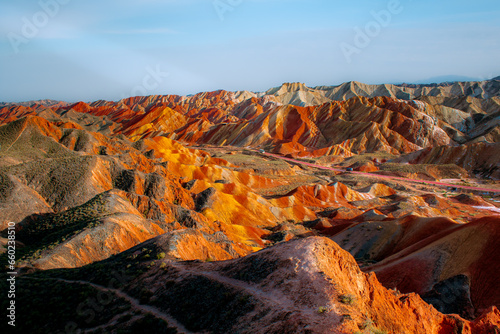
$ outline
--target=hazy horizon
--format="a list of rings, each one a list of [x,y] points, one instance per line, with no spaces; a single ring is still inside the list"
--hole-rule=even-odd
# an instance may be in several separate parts
[[[479,80],[482,80],[482,78],[474,78],[458,76],[448,75],[450,76],[443,76],[431,78],[415,82],[386,83],[385,84],[392,84],[396,85],[407,84],[425,84],[453,82],[467,82]],[[19,103],[36,101],[47,100],[57,101],[71,103],[83,102],[88,103],[94,102],[99,100],[114,101],[118,101],[121,99],[109,100],[105,99],[85,100],[63,100],[48,98],[42,98],[42,99],[15,101],[0,101],[0,103]],[[229,91],[235,91],[222,88],[208,91],[201,91],[192,93],[184,94],[172,94],[168,92],[158,94],[138,95],[134,95],[123,97],[126,98],[140,96],[163,95],[169,95],[192,96],[204,92],[209,92],[222,90]],[[254,93],[259,93],[264,92],[270,89],[276,87],[267,87],[266,89],[250,91]],[[311,88],[319,86],[338,86],[343,84],[347,82],[343,82],[338,85],[319,85],[313,86],[305,85]],[[366,83],[375,85],[379,84],[383,84],[385,83]],[[281,85],[275,86],[278,87],[286,83],[282,83]]]
[[[120,1],[114,0],[92,3],[67,0],[43,0],[35,2],[0,3],[0,102],[15,102],[44,99],[71,101],[117,100],[128,96],[163,94],[186,95],[221,89],[232,91],[242,90],[263,91],[286,82],[302,82],[309,86],[337,85],[351,80],[370,84],[423,82],[429,78],[455,76],[484,80],[500,75],[498,60],[500,55],[500,3],[493,1],[370,1],[347,2],[319,0],[220,0]]]

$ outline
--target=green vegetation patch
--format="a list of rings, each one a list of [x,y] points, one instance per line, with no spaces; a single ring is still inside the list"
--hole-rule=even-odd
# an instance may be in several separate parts
[[[62,234],[63,231],[69,232],[75,229],[86,227],[91,222],[103,217],[107,215],[106,197],[107,193],[103,193],[96,196],[89,201],[81,205],[60,213],[42,215],[35,218],[33,222],[27,223],[22,230],[18,232],[17,237],[25,243],[32,243],[48,237],[53,233]]]
[[[25,127],[26,117],[0,127],[0,158],[7,156],[23,161],[44,159],[49,158],[58,158],[75,157],[76,153],[62,145],[52,138],[44,135],[35,126],[27,125]]]
[[[95,158],[88,156],[80,157],[56,159],[48,159],[24,163],[8,167],[0,168],[0,173],[10,174],[16,176],[22,180],[29,186],[36,189],[37,191],[46,201],[57,209],[59,203],[67,202],[68,196],[78,191],[78,187],[86,187],[84,183],[88,181],[86,176],[91,174],[91,167],[95,162]]]
[[[106,199],[107,194],[103,193],[98,195],[86,203],[82,205],[57,214],[45,214],[33,216],[23,223],[23,229],[17,232],[17,239],[27,245],[17,250],[17,256],[20,262],[31,261],[40,258],[45,251],[49,251],[53,249],[61,243],[80,233],[85,229],[95,227],[101,224],[102,218],[110,214],[107,210]],[[0,264],[4,265],[6,260],[6,254],[0,255]]]

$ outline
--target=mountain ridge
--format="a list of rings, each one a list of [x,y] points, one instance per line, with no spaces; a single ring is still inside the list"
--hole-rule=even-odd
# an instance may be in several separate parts
[[[346,86],[369,87],[369,91],[375,92],[381,89],[389,87],[412,88],[447,87],[456,84],[460,84],[463,86],[468,86],[491,81],[500,81],[500,75],[491,79],[481,81],[473,80],[454,80],[431,83],[412,83],[390,84],[367,84],[357,81],[350,81],[337,85],[324,85],[308,87],[305,83],[297,82],[292,83],[286,82],[279,86],[271,88],[265,91],[232,91],[240,101],[249,99],[253,97],[276,96],[284,95],[298,91],[309,92],[331,90],[336,92],[330,92],[326,95],[340,97],[339,101],[346,98],[336,93],[337,90],[344,90]],[[21,102],[0,102],[0,107],[15,105],[20,105],[28,107],[38,104],[45,107],[64,106],[73,103],[60,100],[54,100],[47,99],[43,100],[33,100]],[[177,96],[182,99],[188,99],[192,97],[204,93],[200,93],[184,95],[161,95],[164,96]],[[473,91],[464,92],[465,96],[475,96]],[[497,88],[492,96],[500,96]],[[381,96],[387,95],[375,95],[371,96],[361,95],[366,97]],[[442,96],[440,95],[435,95],[421,94],[427,96]],[[288,97],[288,102],[292,101],[295,99]],[[128,98],[117,100],[118,101],[127,100]],[[313,105],[308,103],[306,105]]]

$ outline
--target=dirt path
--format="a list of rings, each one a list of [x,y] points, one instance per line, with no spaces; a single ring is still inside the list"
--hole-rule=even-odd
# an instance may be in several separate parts
[[[337,172],[350,173],[365,177],[387,179],[396,180],[400,181],[417,183],[422,184],[429,184],[442,187],[457,188],[478,191],[483,192],[487,192],[500,193],[500,189],[487,188],[466,186],[435,181],[431,181],[399,177],[363,172],[354,171],[350,171],[318,165],[284,157],[277,155],[269,153],[261,153],[261,154],[275,158],[276,158],[302,165],[320,169],[329,170]]]
[[[194,332],[189,331],[180,323],[175,319],[169,315],[162,312],[158,309],[152,306],[142,304],[136,299],[119,290],[115,289],[109,288],[86,281],[75,281],[58,278],[44,278],[47,279],[54,280],[66,283],[73,284],[77,284],[88,285],[93,287],[101,291],[106,292],[112,292],[117,296],[122,298],[128,301],[134,309],[138,310],[144,313],[150,313],[156,317],[162,319],[167,323],[169,327],[173,327],[180,333],[184,333],[189,334]],[[23,277],[29,279],[44,280],[40,279],[28,277]]]
[[[26,122],[23,126],[23,128],[19,135],[16,138],[6,150],[5,153],[7,153],[14,144],[19,140],[21,136],[25,131],[27,127],[27,126]]]
[[[295,311],[297,310],[292,300],[291,300],[284,295],[275,291],[269,292],[262,291],[259,287],[246,282],[224,276],[221,275],[215,272],[191,270],[182,265],[176,264],[170,264],[175,266],[175,268],[185,273],[198,276],[202,276],[214,281],[219,282],[237,289],[238,290],[242,290],[258,299],[264,304],[268,304],[273,307],[279,306],[282,310]]]
[[[300,314],[307,317],[311,323],[320,326],[325,326],[333,320],[334,324],[336,320],[332,317],[329,321],[325,321],[324,317],[319,315],[317,308],[304,305],[283,293],[280,289],[275,288],[271,288],[264,290],[262,286],[255,284],[249,283],[222,275],[215,271],[198,270],[185,267],[182,263],[169,263],[178,270],[184,273],[198,276],[202,276],[214,281],[244,292],[252,296],[259,301],[260,306],[259,309],[265,309],[264,305],[270,309],[278,312]],[[303,271],[300,259],[296,264],[296,269]],[[309,278],[310,284],[316,284],[313,278]]]

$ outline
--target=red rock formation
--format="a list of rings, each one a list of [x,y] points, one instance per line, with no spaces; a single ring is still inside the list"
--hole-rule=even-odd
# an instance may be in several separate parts
[[[381,282],[388,288],[397,288],[404,293],[410,291],[423,294],[431,289],[436,283],[461,274],[468,276],[471,281],[470,292],[473,305],[476,309],[476,313],[480,314],[492,305],[500,305],[500,291],[497,283],[500,278],[497,268],[499,259],[494,253],[500,246],[499,235],[500,219],[495,217],[484,217],[465,225],[452,225],[448,222],[444,222],[446,227],[433,223],[428,225],[424,228],[429,230],[425,231],[423,226],[418,226],[421,232],[416,235],[412,233],[404,239],[413,240],[409,245],[406,241],[393,250],[393,255],[387,257],[382,261],[366,269],[375,271]]]

